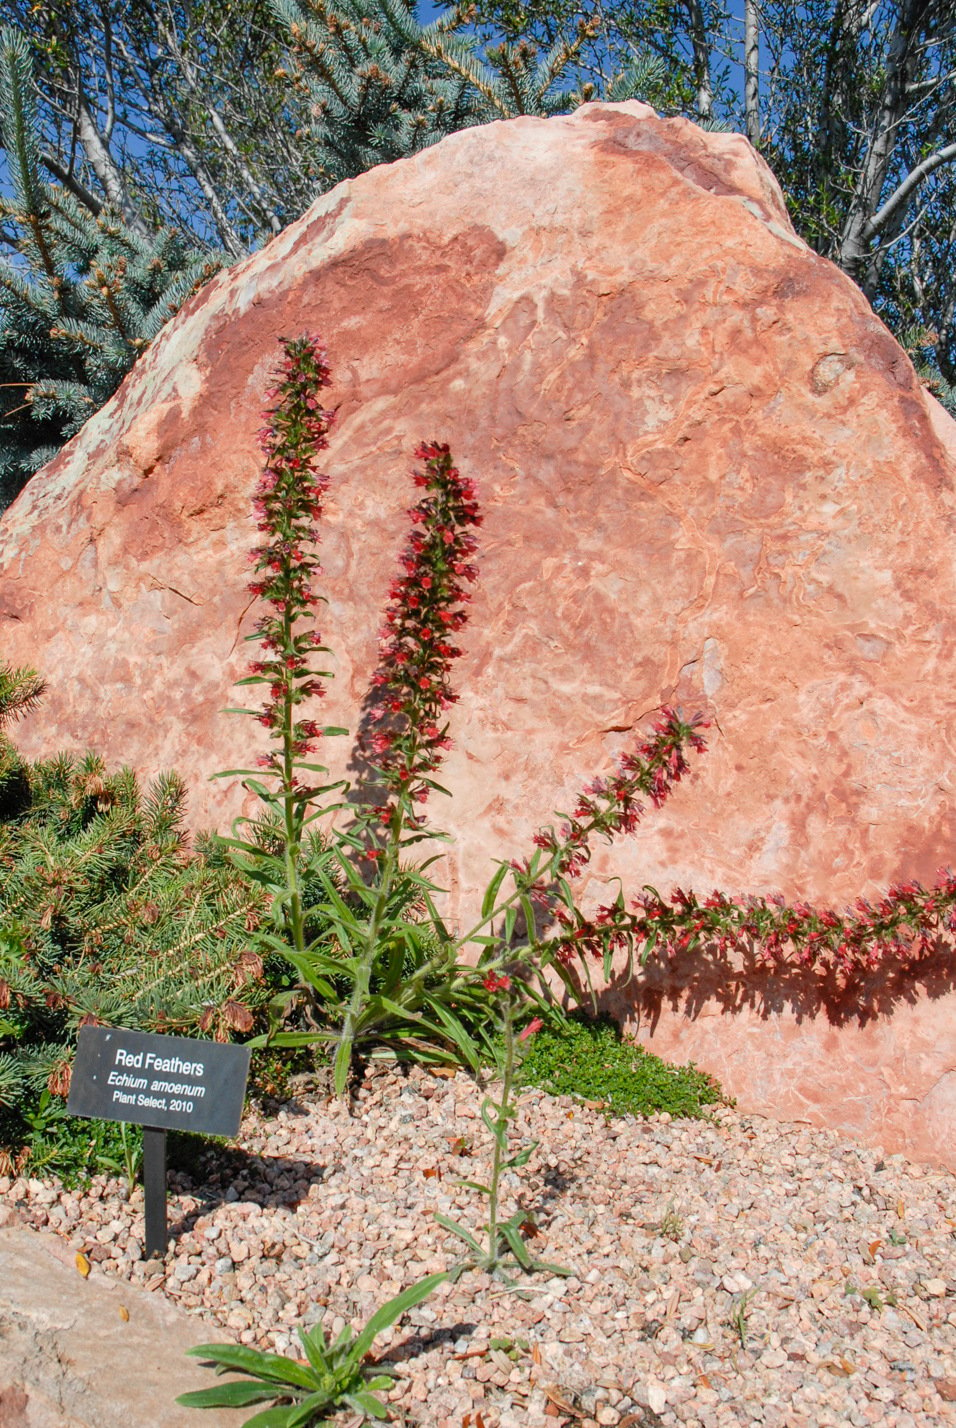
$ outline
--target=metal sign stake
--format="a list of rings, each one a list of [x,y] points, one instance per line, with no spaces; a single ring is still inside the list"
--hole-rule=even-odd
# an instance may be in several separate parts
[[[143,1130],[143,1161],[145,1204],[145,1258],[164,1257],[168,1246],[166,1182],[166,1133],[163,1129],[145,1126]]]
[[[143,1167],[145,1198],[145,1258],[164,1257],[168,1247],[166,1183],[166,1131],[170,1129],[231,1137],[239,1132],[251,1054],[251,1047],[98,1026],[80,1026],[67,1106],[71,1114],[144,1126]]]

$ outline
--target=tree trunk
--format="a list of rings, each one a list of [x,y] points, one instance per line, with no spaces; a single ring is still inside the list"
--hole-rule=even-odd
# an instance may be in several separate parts
[[[697,113],[702,120],[712,118],[713,94],[710,70],[710,46],[704,13],[700,0],[687,0],[693,55],[694,75],[697,88]]]
[[[859,281],[864,280],[873,286],[873,263],[866,264],[868,247],[873,234],[872,221],[878,209],[897,141],[897,129],[907,110],[907,87],[915,61],[918,29],[925,25],[934,8],[935,0],[900,0],[896,24],[888,46],[880,107],[872,128],[862,168],[857,181],[834,260],[842,270]],[[865,277],[863,271],[868,265],[870,271]]]
[[[82,88],[81,79],[77,69],[76,107],[75,120],[77,135],[93,170],[107,197],[107,201],[122,217],[125,223],[141,238],[149,237],[150,231],[129,197],[121,171],[115,163],[98,129]]]
[[[759,18],[757,0],[745,0],[744,15],[744,89],[745,123],[747,138],[755,147],[759,144],[761,133],[759,103]]]

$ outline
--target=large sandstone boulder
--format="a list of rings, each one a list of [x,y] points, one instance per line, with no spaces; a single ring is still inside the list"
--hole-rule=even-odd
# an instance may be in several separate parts
[[[585,107],[568,119],[521,119],[470,131],[335,189],[265,249],[209,284],[165,330],[112,401],[29,486],[0,524],[0,657],[39,667],[52,682],[43,710],[21,734],[28,752],[86,744],[148,772],[174,765],[190,780],[194,822],[222,824],[243,805],[240,788],[206,781],[216,769],[250,765],[261,729],[225,712],[253,616],[244,586],[260,416],[280,336],[319,330],[327,342],[339,415],[327,461],[333,482],[322,534],[328,604],[322,619],[337,674],[321,717],[354,728],[375,659],[379,612],[402,538],[411,448],[422,438],[446,439],[483,498],[481,584],[467,631],[446,781],[456,798],[432,814],[458,838],[447,868],[450,916],[463,919],[497,856],[522,856],[531,836],[665,700],[712,715],[711,750],[662,812],[593,867],[629,883],[783,893],[839,903],[904,876],[929,877],[953,855],[955,427],[922,390],[909,361],[851,283],[796,238],[771,173],[740,136],[710,134],[633,104]],[[720,987],[656,995],[641,1024],[654,1045],[714,1065],[745,1104],[830,1122],[930,1157],[955,1154],[956,1094],[952,978],[940,968],[930,1001],[920,983],[842,1016],[809,993],[736,991],[723,1015]],[[351,745],[339,739],[331,762],[344,770]]]

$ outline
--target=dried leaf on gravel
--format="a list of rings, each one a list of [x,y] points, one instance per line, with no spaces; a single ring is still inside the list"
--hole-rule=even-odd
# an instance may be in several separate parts
[[[579,1419],[587,1416],[570,1402],[566,1395],[555,1385],[538,1384],[540,1390],[551,1404],[562,1413]]]

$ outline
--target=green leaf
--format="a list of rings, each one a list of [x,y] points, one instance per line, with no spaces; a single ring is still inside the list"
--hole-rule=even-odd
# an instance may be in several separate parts
[[[562,1266],[549,1261],[534,1260],[533,1264],[533,1269],[538,1272],[546,1272],[552,1275],[562,1277],[572,1277],[579,1272],[567,1266]]]
[[[522,893],[519,897],[519,904],[525,919],[526,933],[529,941],[534,939],[537,922],[535,906],[527,894]]]
[[[268,1408],[261,1414],[257,1414],[252,1418],[247,1418],[242,1428],[288,1428],[292,1421],[291,1415],[298,1411],[295,1404],[287,1404],[284,1408]]]
[[[286,1419],[286,1428],[308,1428],[316,1422],[315,1415],[336,1406],[340,1395],[317,1392],[306,1399],[300,1404],[286,1411],[288,1415]],[[248,1424],[243,1427],[248,1428]]]
[[[499,1227],[520,1266],[525,1270],[529,1270],[531,1266],[531,1260],[526,1247],[521,1238],[518,1226],[512,1219]]]
[[[334,1361],[337,1366],[348,1365],[348,1353],[346,1352],[352,1343],[353,1331],[350,1325],[345,1323],[334,1341],[332,1353]]]
[[[359,1364],[370,1350],[377,1336],[396,1322],[402,1315],[422,1302],[432,1294],[437,1287],[447,1279],[447,1272],[441,1272],[426,1277],[411,1286],[379,1308],[357,1336],[350,1351],[350,1360]]]
[[[446,944],[452,940],[451,936],[441,916],[435,903],[427,891],[423,896],[429,924],[441,942]]]
[[[353,910],[345,901],[332,879],[320,868],[318,872],[325,896],[325,902],[307,909],[311,915],[320,912],[328,919],[333,921],[337,929],[346,928],[354,932],[363,931],[363,926]]]
[[[534,1142],[511,1157],[506,1159],[504,1163],[504,1167],[509,1169],[523,1166],[528,1163],[539,1142]]]
[[[241,1428],[288,1428],[291,1421],[290,1416],[295,1410],[295,1406],[278,1406],[266,1410],[245,1421]]]
[[[376,1392],[389,1390],[393,1385],[395,1381],[395,1375],[388,1373],[382,1374],[380,1373],[366,1379],[364,1385],[364,1389],[360,1391],[372,1390]]]
[[[310,1333],[299,1327],[298,1335],[309,1363],[314,1372],[319,1375],[329,1374],[331,1370],[329,1358],[329,1348],[321,1324],[316,1324]]]
[[[422,781],[426,786],[448,797],[452,796],[450,790],[431,779],[425,778]],[[434,836],[444,838],[449,836],[436,830]]]
[[[490,1187],[479,1182],[463,1179],[455,1182],[456,1185],[465,1188],[469,1188],[488,1196],[492,1193]]]
[[[328,1042],[336,1038],[339,1033],[335,1030],[312,1029],[304,1032],[278,1032],[269,1036],[260,1036],[246,1043],[254,1048],[268,1046],[295,1048],[307,1047],[319,1042]]]
[[[253,776],[246,776],[243,781],[243,786],[249,791],[255,793],[262,801],[271,805],[278,803],[278,795],[269,790],[261,781],[264,772],[260,770]],[[268,773],[264,776],[279,778],[278,774],[270,775]]]
[[[482,901],[481,912],[482,919],[491,916],[495,908],[499,891],[505,878],[512,869],[508,863],[501,863],[486,890]]]
[[[329,1356],[331,1346],[325,1335],[321,1320],[313,1326],[312,1331],[306,1331],[301,1327],[297,1327],[297,1334],[305,1349],[307,1339],[311,1341],[320,1355]]]
[[[378,970],[386,989],[383,995],[390,995],[403,985],[405,960],[408,950],[404,939],[398,938],[392,942],[390,949],[386,943],[384,959],[381,953],[377,959],[379,965]],[[413,953],[418,950],[413,941]]]
[[[378,1419],[386,1419],[388,1415],[388,1409],[374,1393],[366,1389],[342,1394],[343,1401],[356,1411]]]
[[[451,841],[447,836],[435,830],[425,829],[402,835],[398,845],[402,849],[424,841],[432,840]]]
[[[493,1136],[500,1134],[507,1125],[509,1117],[504,1108],[486,1099],[483,1103],[480,1110],[481,1118],[486,1127]],[[497,1116],[492,1115],[493,1110],[497,1111]]]
[[[448,1231],[461,1239],[478,1255],[482,1255],[482,1247],[472,1235],[461,1226],[442,1214],[436,1212],[434,1216],[435,1221]]]
[[[645,966],[658,940],[658,931],[656,927],[651,926],[646,934],[639,960],[642,967]]]
[[[268,854],[256,844],[246,839],[216,833],[215,838],[216,842],[220,847],[238,850],[262,858],[273,857],[277,864],[281,864],[280,860],[274,855]],[[237,823],[252,820],[236,820]]]
[[[233,1381],[216,1385],[206,1389],[190,1392],[179,1396],[175,1401],[183,1406],[195,1408],[242,1407],[251,1404],[275,1399],[282,1391],[277,1385],[240,1381]]]
[[[478,1043],[468,1032],[463,1022],[437,1000],[435,995],[425,993],[425,1001],[433,1015],[439,1018],[449,1037],[458,1048],[464,1060],[471,1070],[477,1074],[480,1070],[482,1061]]]
[[[571,1000],[580,1006],[582,1000],[581,989],[568,968],[560,961],[555,961],[550,955],[547,960],[548,967],[553,970],[560,979]]]
[[[336,1050],[333,1062],[333,1086],[337,1095],[342,1095],[347,1084],[354,1038],[343,1030],[340,1034],[339,1044]]]
[[[562,900],[567,908],[572,911],[576,908],[575,895],[567,880],[562,876],[558,876],[555,880],[556,885],[561,895]]]
[[[230,1370],[243,1373],[272,1382],[292,1385],[310,1390],[314,1387],[313,1378],[305,1367],[279,1355],[270,1354],[250,1348],[228,1344],[205,1344],[186,1350],[192,1356],[207,1360],[216,1365],[219,1371]]]
[[[233,769],[215,772],[209,776],[210,781],[225,778],[259,779],[264,776],[274,778],[280,778],[278,771],[270,772],[260,769],[255,770],[245,769]],[[275,800],[275,795],[264,792],[264,796],[271,800]],[[242,821],[252,821],[246,819]]]
[[[317,957],[310,953],[301,954],[287,950],[283,955],[295,967],[304,983],[316,989],[326,999],[334,1002],[339,999],[323,975],[329,973],[345,975],[353,971],[352,959],[343,958],[341,962],[325,957]]]

